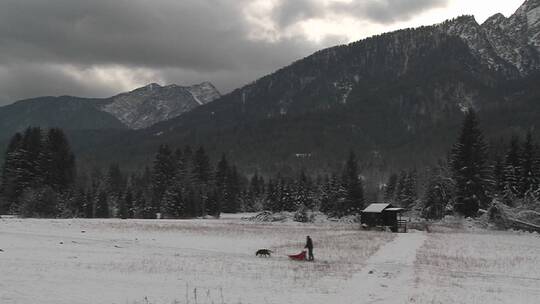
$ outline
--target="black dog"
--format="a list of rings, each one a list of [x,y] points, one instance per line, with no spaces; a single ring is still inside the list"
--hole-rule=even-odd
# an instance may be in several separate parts
[[[260,249],[256,252],[256,256],[267,257],[271,257],[271,253],[272,253],[274,252],[268,249]]]

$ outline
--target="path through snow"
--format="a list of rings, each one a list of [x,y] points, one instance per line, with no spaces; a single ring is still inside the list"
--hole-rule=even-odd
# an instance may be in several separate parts
[[[391,242],[382,247],[379,251],[368,260],[366,267],[352,278],[346,286],[339,302],[344,304],[355,303],[407,303],[407,299],[414,287],[415,276],[414,267],[417,250],[422,246],[426,239],[426,235],[421,232],[412,232],[410,233],[400,234]]]

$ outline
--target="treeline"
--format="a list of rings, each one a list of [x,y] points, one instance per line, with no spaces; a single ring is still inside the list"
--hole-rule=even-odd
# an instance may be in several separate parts
[[[297,212],[301,221],[307,210],[320,211],[332,217],[340,217],[359,214],[365,206],[364,182],[355,153],[351,153],[336,173],[313,176],[304,170],[291,174],[279,174],[269,177],[255,173],[248,175],[238,171],[233,161],[224,154],[216,163],[211,160],[202,146],[195,150],[188,146],[174,149],[166,145],[159,146],[151,166],[141,172],[131,173],[124,172],[117,163],[104,170],[98,168],[76,172],[74,156],[64,133],[58,129],[43,130],[39,128],[28,128],[25,132],[14,135],[6,151],[0,188],[0,213],[14,213],[29,217],[144,218],[188,218],[208,216],[218,217],[222,212],[231,213],[268,210],[274,212]],[[370,199],[390,202],[397,206],[418,211],[426,218],[441,218],[445,215],[457,213],[473,217],[478,215],[480,209],[489,209],[494,198],[508,205],[525,204],[540,206],[540,163],[539,150],[530,131],[523,140],[516,136],[502,149],[488,148],[475,113],[472,109],[467,114],[457,141],[449,152],[447,159],[426,170],[406,170],[390,175],[386,183],[369,192]]]
[[[64,196],[73,185],[76,177],[75,158],[71,150],[67,138],[61,129],[52,129],[45,131],[39,128],[29,128],[24,132],[15,134],[8,145],[2,170],[0,212],[18,213],[25,216],[48,217],[57,215],[59,198]]]
[[[203,146],[194,151],[190,146],[173,150],[167,145],[160,146],[156,154],[151,168],[147,168],[141,172],[129,174],[123,171],[118,164],[112,164],[106,171],[96,168],[89,171],[76,172],[75,157],[62,130],[57,129],[43,130],[39,128],[28,128],[25,132],[14,135],[6,152],[2,172],[0,213],[10,213],[28,217],[143,218],[189,218],[207,216],[217,217],[223,212],[231,213],[267,210],[274,212],[291,211],[320,210],[332,216],[345,216],[359,213],[364,205],[364,193],[356,156],[352,151],[339,174],[313,177],[303,171],[294,176],[277,175],[266,179],[257,173],[250,176],[240,173],[224,154],[214,166]]]
[[[303,171],[292,177],[286,177],[279,174],[275,177],[266,179],[257,173],[249,176],[240,173],[224,154],[214,166],[202,146],[195,151],[189,146],[173,150],[168,145],[161,145],[156,153],[152,168],[148,168],[142,173],[125,176],[117,165],[112,165],[105,176],[96,171],[90,179],[90,197],[97,197],[95,210],[109,210],[109,213],[84,214],[88,217],[154,218],[159,214],[164,218],[189,218],[207,216],[219,217],[222,212],[230,213],[259,211],[266,210],[274,212],[312,210],[320,210],[334,216],[357,214],[362,210],[364,201],[362,182],[359,176],[357,160],[352,152],[340,176],[336,175],[313,178]]]

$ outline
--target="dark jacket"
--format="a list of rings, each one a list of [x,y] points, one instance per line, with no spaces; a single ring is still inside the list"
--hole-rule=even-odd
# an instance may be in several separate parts
[[[311,238],[308,238],[306,244],[304,248],[306,248],[310,250],[314,249],[313,248],[313,243]]]

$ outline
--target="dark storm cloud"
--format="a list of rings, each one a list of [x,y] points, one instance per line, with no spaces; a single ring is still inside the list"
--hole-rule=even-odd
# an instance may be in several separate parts
[[[128,67],[141,67],[156,70],[165,69],[173,73],[163,73],[163,82],[193,83],[191,79],[170,79],[169,75],[198,75],[192,79],[202,79],[207,76],[213,76],[217,79],[203,79],[212,81],[226,91],[251,80],[254,75],[261,76],[293,60],[306,55],[320,47],[300,37],[285,38],[274,42],[248,40],[253,27],[247,20],[243,10],[250,0],[104,0],[81,1],[67,0],[1,0],[0,5],[0,80],[0,102],[5,103],[13,98],[29,97],[33,94],[63,94],[60,90],[77,82],[76,88],[84,86],[84,90],[70,90],[84,93],[92,91],[102,95],[116,93],[114,83],[92,83],[93,78],[83,83],[62,72],[60,66],[68,65],[79,66],[93,66],[120,65]],[[37,69],[35,74],[30,72],[33,68]]]
[[[318,44],[308,41],[304,36],[280,37],[272,41],[249,38],[263,33],[252,33],[256,29],[246,16],[245,9],[251,0],[68,0],[1,0],[0,5],[0,104],[38,95],[56,95],[67,94],[93,96],[105,96],[114,94],[125,88],[114,79],[95,71],[91,71],[93,67],[119,66],[124,68],[124,73],[118,77],[129,77],[129,69],[147,71],[141,76],[132,77],[134,82],[157,81],[169,83],[189,84],[205,80],[213,81],[222,91],[228,91],[289,63],[331,43],[344,42],[344,37],[332,37]],[[445,1],[382,0],[378,1],[356,1],[348,7],[343,4],[330,7],[335,13],[350,14],[349,9],[372,19],[385,21],[411,15],[427,6],[432,6]],[[289,24],[321,15],[321,5],[315,0],[284,0],[272,17],[277,24]],[[397,12],[388,13],[385,8]]]
[[[274,13],[276,20],[281,27],[286,27],[304,19],[315,18],[322,18],[329,14],[334,14],[346,16],[384,24],[400,21],[408,20],[417,14],[433,8],[444,7],[450,0],[353,0],[350,2],[336,2],[326,5],[317,0],[282,0],[279,5],[275,8]]]
[[[0,58],[2,62],[14,60],[61,63],[114,64],[140,64],[154,67],[165,66],[175,66],[205,70],[230,69],[242,64],[237,59],[239,55],[249,63],[255,62],[261,65],[272,63],[273,59],[256,55],[260,52],[275,51],[279,44],[270,45],[246,39],[250,26],[244,17],[241,9],[249,1],[241,0],[184,0],[180,1],[168,0],[95,0],[89,1],[55,0],[50,1],[36,0],[3,0],[0,6]],[[295,50],[306,45],[298,45],[299,41],[283,41]],[[274,52],[278,58],[283,52]]]

